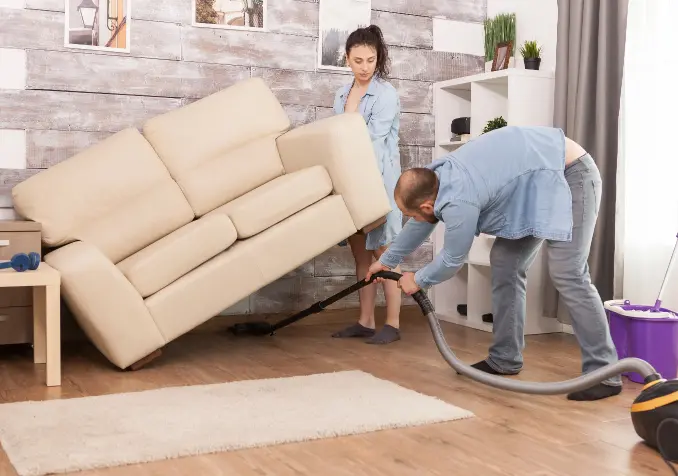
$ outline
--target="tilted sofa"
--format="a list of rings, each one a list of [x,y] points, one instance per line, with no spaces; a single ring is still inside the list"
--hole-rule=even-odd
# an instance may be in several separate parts
[[[294,128],[277,98],[260,78],[245,80],[193,103],[148,120],[140,129],[128,128],[13,187],[14,210],[24,218],[41,223],[47,253],[43,260],[62,273],[62,297],[86,335],[110,362],[124,370],[175,339],[355,233],[381,220],[391,208],[374,157],[372,143],[363,118],[357,114],[342,114]]]

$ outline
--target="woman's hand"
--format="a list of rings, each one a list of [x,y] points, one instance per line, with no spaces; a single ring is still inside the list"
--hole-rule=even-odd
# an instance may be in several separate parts
[[[420,287],[416,283],[415,278],[415,274],[410,272],[405,272],[402,276],[398,282],[398,286],[406,295],[411,295],[419,291]]]

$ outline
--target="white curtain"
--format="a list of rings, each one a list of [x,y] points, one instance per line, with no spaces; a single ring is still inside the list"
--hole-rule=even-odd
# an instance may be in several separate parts
[[[678,0],[629,0],[627,35],[619,130],[620,142],[618,175],[615,296],[641,304],[654,304],[667,268],[678,230],[678,26]],[[678,311],[678,265],[663,295],[663,303]]]

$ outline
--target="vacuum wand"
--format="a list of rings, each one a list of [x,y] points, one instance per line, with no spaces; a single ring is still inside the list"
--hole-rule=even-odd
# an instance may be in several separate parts
[[[401,276],[398,272],[382,271],[373,275],[369,281],[365,280],[358,281],[349,287],[326,299],[315,303],[308,308],[297,313],[274,324],[264,321],[259,321],[239,323],[229,327],[229,331],[236,335],[251,335],[255,336],[272,335],[279,329],[287,326],[310,315],[318,313],[322,311],[335,302],[340,300],[347,296],[372,283],[378,278],[384,278],[398,281]]]

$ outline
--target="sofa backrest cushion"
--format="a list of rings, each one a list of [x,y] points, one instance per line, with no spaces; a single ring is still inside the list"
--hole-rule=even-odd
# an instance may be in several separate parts
[[[278,152],[276,144],[277,133],[248,142],[241,146],[222,153],[192,169],[184,172],[177,180],[187,199],[193,208],[195,214],[199,217],[241,196],[267,182],[284,174],[284,170]]]
[[[12,191],[15,209],[19,215],[42,224],[43,242],[49,247],[56,247],[80,240],[93,244],[115,263],[127,257],[194,219],[194,215],[182,192],[150,145],[137,129],[129,128],[112,135],[91,147],[15,186]]]
[[[277,176],[283,169],[276,147],[275,138],[290,128],[289,118],[275,96],[261,78],[253,78],[242,81],[193,103],[152,118],[144,123],[142,131],[172,175],[182,188],[195,213],[199,216],[225,203],[229,200]],[[230,188],[241,181],[248,186],[235,192]],[[228,177],[213,177],[214,173]],[[202,186],[197,183],[203,181]]]

